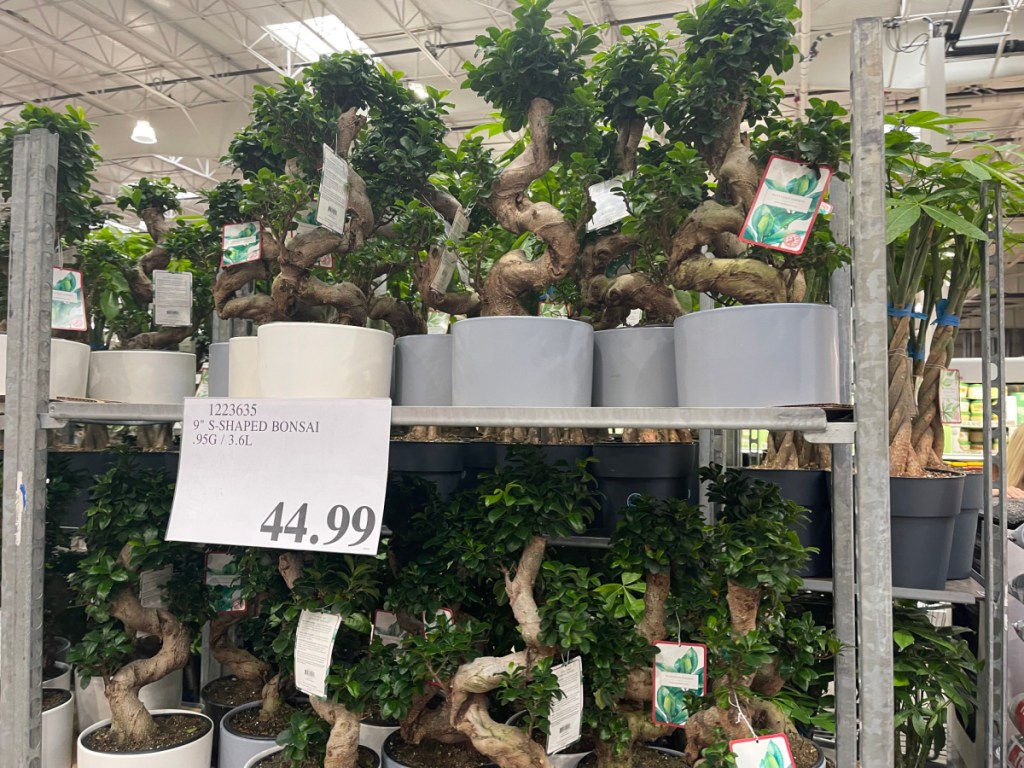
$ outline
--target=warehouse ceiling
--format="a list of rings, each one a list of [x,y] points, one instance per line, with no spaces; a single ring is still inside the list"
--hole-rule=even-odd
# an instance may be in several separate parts
[[[490,107],[461,87],[464,63],[474,56],[473,38],[488,26],[510,24],[512,0],[0,0],[0,120],[15,119],[24,102],[80,105],[96,126],[94,135],[106,161],[100,172],[100,189],[106,196],[144,175],[167,175],[191,191],[211,185],[228,173],[218,164],[233,131],[245,122],[252,86],[272,84],[322,53],[356,47],[374,53],[389,68],[404,72],[410,81],[451,91],[453,137],[489,119]],[[1021,141],[1024,125],[1024,0],[802,0],[806,21],[798,42],[807,56],[803,65],[786,75],[790,109],[803,97],[819,95],[846,101],[849,79],[849,30],[855,15],[886,18],[886,93],[891,109],[918,109],[920,90],[924,85],[923,48],[932,22],[948,22],[943,31],[958,32],[960,41],[947,52],[945,72],[950,112],[984,119],[962,130],[989,129],[997,139]],[[619,24],[672,23],[671,16],[692,3],[642,0],[554,0],[556,19],[568,11],[590,22],[608,25],[604,36],[614,41]],[[149,120],[157,136],[156,144],[140,145],[129,138],[139,119]]]

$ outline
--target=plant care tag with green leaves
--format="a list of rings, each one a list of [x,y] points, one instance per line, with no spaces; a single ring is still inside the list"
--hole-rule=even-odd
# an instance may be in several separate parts
[[[57,330],[80,331],[87,331],[88,327],[84,296],[82,275],[80,271],[72,269],[65,269],[54,267],[52,275],[51,328]]]
[[[261,256],[261,230],[258,222],[247,222],[238,224],[225,224],[222,229],[222,254],[220,267],[224,268],[259,260]]]
[[[562,750],[579,740],[581,736],[583,704],[582,657],[577,656],[565,663],[553,666],[550,671],[557,677],[562,697],[551,702],[549,717],[549,733],[546,745],[546,752],[550,755]]]
[[[187,272],[173,272],[166,270],[153,270],[154,299],[154,319],[157,325],[172,327],[187,327],[191,325],[192,291],[192,274]]]
[[[769,161],[739,239],[751,245],[759,245],[788,253],[801,254],[805,248],[833,173],[829,167],[801,163],[773,155]]]
[[[245,613],[247,608],[246,603],[242,596],[241,576],[238,572],[238,559],[226,552],[211,552],[206,553],[206,572],[205,583],[210,589],[214,610],[223,613]]]
[[[652,721],[656,724],[683,727],[689,718],[685,703],[687,693],[696,693],[702,695],[706,692],[706,645],[665,641],[654,643],[659,652],[654,661],[653,682]]]
[[[341,615],[303,610],[300,616],[296,633],[294,657],[294,676],[296,687],[308,695],[322,698],[326,697],[326,678],[331,663],[336,636],[341,622]]]
[[[592,232],[616,223],[624,219],[630,214],[622,189],[623,177],[617,177],[590,186],[587,191],[594,206],[594,212],[587,225],[587,231]]]
[[[794,768],[794,761],[787,738],[783,733],[740,740],[729,741],[729,750],[736,756],[736,768]]]
[[[956,369],[943,369],[940,374],[940,382],[939,401],[942,424],[960,424],[962,420],[960,397],[960,371]]]
[[[346,160],[335,153],[328,145],[323,144],[323,163],[316,215],[317,223],[339,234],[344,234],[349,194],[349,166]]]

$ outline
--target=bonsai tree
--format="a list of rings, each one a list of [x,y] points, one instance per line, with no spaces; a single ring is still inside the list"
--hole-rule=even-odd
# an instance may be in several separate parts
[[[101,208],[102,198],[91,188],[95,181],[95,169],[101,158],[90,132],[93,128],[80,108],[68,106],[65,112],[58,112],[43,106],[26,104],[19,115],[20,121],[7,123],[0,128],[0,199],[8,201],[12,193],[13,153],[15,138],[37,129],[45,129],[59,136],[56,190],[56,210],[55,245],[66,250],[70,258],[72,248],[83,241],[91,229],[99,227],[108,216]],[[7,262],[9,251],[9,209],[4,209],[0,216],[0,297],[3,303],[2,327],[6,327],[6,294],[8,282]]]
[[[948,118],[927,111],[908,115],[896,115],[886,118],[892,129],[886,133],[887,180],[887,256],[889,311],[890,473],[895,476],[920,476],[928,468],[942,468],[943,437],[939,399],[939,374],[951,359],[960,315],[969,292],[975,287],[980,271],[981,250],[986,244],[985,222],[990,210],[980,204],[980,182],[1003,182],[1011,202],[1024,191],[1020,170],[994,151],[969,159],[957,159],[916,139],[909,129],[913,127],[940,131],[967,118]],[[929,324],[937,325],[929,348],[927,341]],[[916,296],[923,289],[925,302],[918,312]],[[915,397],[915,375],[921,376],[921,386]]]
[[[286,78],[276,87],[258,87],[254,95],[250,125],[238,132],[229,147],[229,160],[245,177],[243,184],[226,187],[225,203],[235,203],[231,221],[257,221],[262,229],[262,259],[224,269],[213,288],[216,308],[220,318],[246,318],[262,322],[286,319],[317,319],[361,326],[368,320],[386,320],[397,335],[426,331],[423,317],[394,295],[375,292],[381,280],[408,270],[411,264],[380,259],[383,251],[372,242],[402,235],[399,223],[404,223],[406,240],[424,211],[417,201],[452,217],[457,207],[427,181],[443,153],[445,105],[439,92],[430,90],[422,101],[402,85],[399,76],[385,71],[368,56],[349,52],[325,57],[305,70],[303,82]],[[349,163],[347,219],[343,235],[318,226],[296,234],[296,217],[311,210],[316,200],[325,142]],[[239,289],[253,281],[266,289],[247,296],[238,295]],[[332,267],[317,266],[324,257],[333,257]],[[222,220],[230,205],[225,204],[218,212]]]
[[[398,578],[387,599],[409,630],[390,673],[382,678],[382,697],[389,709],[383,713],[402,716],[402,733],[407,741],[467,739],[477,751],[504,768],[549,765],[542,746],[532,739],[530,726],[545,726],[547,708],[559,689],[551,668],[559,655],[577,648],[576,639],[586,633],[587,617],[583,607],[568,609],[563,590],[578,580],[587,582],[586,574],[569,565],[552,563],[547,556],[548,538],[582,531],[595,506],[591,481],[581,470],[553,469],[524,448],[509,464],[483,480],[479,491],[452,498],[440,520],[433,514],[435,533],[416,553],[394,541],[389,556]],[[489,711],[489,693],[506,703],[529,699],[534,720],[519,727],[495,722]],[[430,620],[442,606],[451,610],[451,620],[442,616]],[[437,708],[430,705],[439,691],[442,697]],[[492,594],[500,601],[501,610],[492,617],[496,609]]]
[[[89,550],[70,579],[72,586],[84,604],[92,627],[72,656],[86,678],[102,673],[112,716],[111,733],[119,744],[139,746],[156,733],[157,725],[138,698],[140,688],[186,666],[196,630],[209,617],[202,585],[202,553],[191,545],[166,542],[161,538],[170,513],[173,486],[162,472],[141,472],[129,454],[121,455],[111,470],[96,479],[91,491],[92,502],[80,532]],[[140,594],[141,573],[173,566],[174,574],[164,593],[168,608],[145,607]],[[140,631],[159,640],[159,649],[151,658],[132,658],[133,639]]]

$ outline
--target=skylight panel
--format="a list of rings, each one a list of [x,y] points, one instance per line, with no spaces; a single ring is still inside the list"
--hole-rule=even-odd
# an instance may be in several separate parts
[[[268,25],[266,29],[268,33],[283,45],[294,51],[301,60],[310,62],[318,60],[320,56],[348,50],[354,50],[373,56],[373,49],[335,15],[326,15],[298,21]]]

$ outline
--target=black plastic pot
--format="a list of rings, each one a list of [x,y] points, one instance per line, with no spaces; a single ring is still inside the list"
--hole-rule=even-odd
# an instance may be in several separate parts
[[[463,446],[458,443],[436,442],[416,442],[394,441],[390,443],[389,462],[389,471],[396,474],[417,476],[435,484],[439,495],[446,500],[458,487],[463,469]]]
[[[698,445],[693,443],[628,444],[622,443],[601,443],[593,446],[593,455],[596,460],[589,468],[598,481],[598,488],[602,496],[602,507],[589,532],[600,535],[611,535],[618,521],[619,510],[630,505],[633,498],[644,495],[663,500],[676,499],[696,503],[698,490]]]
[[[540,449],[544,462],[549,465],[553,466],[561,463],[573,468],[577,461],[584,460],[591,456],[591,445],[540,445],[535,447]],[[508,456],[510,448],[519,447],[513,444],[495,443],[496,466],[505,466],[508,462]]]
[[[807,519],[794,527],[803,546],[816,548],[819,552],[810,554],[807,563],[798,575],[805,578],[832,576],[832,522],[829,473],[824,470],[788,470],[749,468],[742,471],[745,475],[778,486],[783,497],[807,509],[808,513]]]
[[[497,460],[497,448],[495,443],[481,441],[462,443],[463,455],[463,469],[459,487],[463,489],[472,489],[478,487],[480,474],[494,471]]]
[[[981,472],[970,472],[965,475],[964,488],[959,512],[955,521],[947,578],[952,580],[969,578],[972,571],[978,531],[978,522],[983,508],[987,476]]]
[[[960,510],[965,477],[961,474],[912,478],[890,477],[892,584],[897,587],[936,590],[944,589],[947,577],[955,524]],[[874,554],[865,552],[858,556],[865,557]]]
[[[229,675],[208,682],[202,689],[201,696],[202,712],[213,721],[213,756],[216,761],[219,742],[220,722],[226,714],[237,707],[238,703],[219,702],[210,698],[209,692],[212,686],[220,680],[233,678]]]

